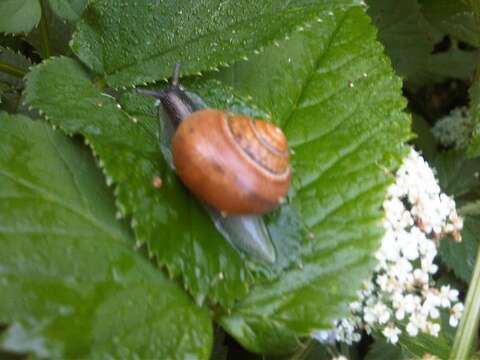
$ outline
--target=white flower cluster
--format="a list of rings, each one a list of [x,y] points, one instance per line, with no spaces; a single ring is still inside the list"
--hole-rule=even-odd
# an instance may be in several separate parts
[[[473,128],[473,121],[469,113],[468,107],[459,107],[452,110],[449,114],[438,121],[432,129],[432,132],[437,141],[442,145],[446,147],[453,147],[456,149],[464,149],[468,146]]]
[[[422,332],[437,336],[440,330],[439,318],[441,309],[448,309],[450,315],[449,322],[452,327],[457,326],[464,306],[458,300],[458,291],[447,285],[436,289],[432,276],[437,272],[438,268],[434,261],[437,251],[437,241],[449,233],[455,240],[460,240],[460,231],[463,225],[462,219],[457,215],[454,200],[442,193],[431,169],[421,156],[412,149],[396,175],[396,182],[389,187],[383,206],[385,211],[384,229],[385,233],[376,256],[378,264],[370,281],[364,283],[364,287],[359,293],[359,300],[349,305],[353,316],[336,322],[335,340],[350,344],[361,339],[360,331],[364,330],[368,333],[373,331],[380,332],[393,344],[397,342],[402,331],[413,337]],[[320,341],[324,341],[332,337],[332,333],[320,331],[312,335]],[[397,324],[404,324],[402,330]]]

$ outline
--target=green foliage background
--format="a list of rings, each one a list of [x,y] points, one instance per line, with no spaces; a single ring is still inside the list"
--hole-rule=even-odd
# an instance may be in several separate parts
[[[213,358],[229,356],[224,344],[225,332],[250,352],[305,358],[333,351],[307,340],[314,331],[331,329],[333,320],[348,316],[348,305],[374,268],[374,253],[383,234],[381,223],[384,194],[413,137],[410,113],[414,114],[415,145],[436,168],[442,186],[464,210],[466,222],[462,245],[442,242],[440,253],[445,275],[466,289],[473,270],[478,234],[478,81],[472,81],[478,56],[479,32],[471,6],[459,0],[369,0],[367,6],[358,0],[172,1],[135,0],[2,0],[0,8],[0,111],[0,322],[0,355],[28,354],[36,358]],[[199,202],[191,196],[167,165],[159,150],[157,113],[153,101],[134,93],[134,85],[165,87],[174,62],[182,62],[182,82],[211,106],[270,119],[285,130],[292,152],[293,181],[286,204],[265,217],[279,259],[272,266],[256,263],[230,246],[215,229]],[[472,138],[470,148],[456,151],[438,146],[429,129],[447,109],[419,99],[437,85],[454,82],[471,88]],[[454,334],[447,333],[438,338],[401,339],[401,347],[394,348],[377,338],[365,358],[377,359],[386,351],[399,358],[430,353],[446,359]],[[355,347],[337,350],[362,358]],[[151,185],[156,175],[163,179],[160,190]]]

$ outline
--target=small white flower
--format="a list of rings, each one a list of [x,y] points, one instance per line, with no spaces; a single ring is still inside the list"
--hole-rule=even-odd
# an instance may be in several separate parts
[[[385,210],[386,216],[386,220],[396,228],[400,227],[400,223],[403,215],[405,211],[405,208],[402,202],[397,198],[390,198],[392,199],[385,200],[383,206]]]
[[[398,244],[404,257],[410,261],[416,260],[419,256],[419,249],[418,238],[415,233],[403,231],[400,231],[397,237]]]
[[[357,312],[361,311],[362,307],[362,304],[358,301],[354,301],[356,302],[352,302],[349,306],[351,311],[353,312]]]
[[[407,325],[406,330],[408,334],[408,335],[412,337],[417,336],[419,329],[417,325],[413,322],[409,322]]]
[[[451,306],[451,302],[457,302],[458,300],[458,296],[459,292],[455,289],[451,289],[449,285],[441,287],[439,296],[440,300],[440,305],[444,308],[448,308]]]
[[[429,280],[429,276],[428,273],[418,268],[413,271],[413,276],[416,282],[420,284],[428,284]]]
[[[378,321],[375,313],[371,307],[367,307],[364,309],[364,313],[363,320],[364,320],[366,324],[370,324],[371,325]]]
[[[377,283],[379,287],[383,292],[388,293],[393,293],[400,288],[399,282],[398,281],[395,277],[387,275],[388,274],[383,274],[379,276],[378,276],[376,280]]]
[[[402,257],[388,269],[387,268],[387,272],[393,276],[395,276],[399,283],[402,284],[408,281],[408,276],[411,272],[413,268],[411,263],[405,258]]]
[[[321,330],[313,332],[312,337],[319,341],[320,343],[325,344],[334,343],[338,338],[338,330]]]
[[[435,243],[431,240],[430,240],[425,237],[419,241],[419,248],[420,254],[426,256],[430,257],[434,257],[437,255],[437,251]]]
[[[333,356],[332,360],[348,360],[348,358],[343,355],[338,355],[340,356],[334,357]]]
[[[430,274],[434,274],[437,272],[438,268],[438,266],[437,265],[433,263],[433,257],[427,256],[421,258],[421,267],[423,271]]]
[[[396,309],[395,316],[397,320],[403,320],[405,316],[405,309],[402,307],[400,307]]]
[[[358,327],[361,326],[362,320],[358,317],[354,316],[349,319],[343,319],[336,322],[336,328],[335,332],[326,334],[321,332],[319,333],[315,333],[314,336],[320,341],[327,342],[331,342],[332,338],[337,341],[345,342],[350,345],[352,343],[360,340],[360,334],[356,332]]]
[[[376,323],[383,324],[387,323],[390,318],[390,313],[389,309],[386,305],[381,302],[378,302],[372,306],[367,306],[364,310],[364,314],[363,318],[366,323],[372,325]]]
[[[424,305],[422,308],[422,310],[425,314],[429,315],[432,319],[437,319],[440,317],[440,313],[437,307],[433,306],[428,306]]]
[[[437,293],[438,293],[438,291],[430,289],[424,296],[425,300],[422,305],[422,306],[421,310],[423,314],[428,315],[433,319],[437,319],[440,315],[439,310],[437,309],[441,304],[441,300]]]
[[[389,286],[389,279],[388,275],[384,274],[381,275],[380,275],[376,278],[376,282],[380,289],[385,291]]]
[[[392,295],[391,301],[393,308],[395,311],[395,317],[399,320],[403,320],[406,314],[412,313],[419,305],[416,304],[416,297],[408,293],[405,297],[402,293],[398,292]],[[419,299],[418,302],[419,304]]]
[[[435,337],[437,337],[441,329],[441,327],[438,323],[428,322],[427,325],[427,333]]]
[[[398,320],[403,320],[405,316],[405,299],[403,295],[404,294],[398,293],[392,297],[392,303],[393,307],[395,310],[395,318]]]
[[[390,343],[395,344],[398,342],[399,338],[398,336],[401,334],[401,330],[398,328],[393,324],[389,324],[389,325],[385,327],[382,333]]]
[[[352,343],[353,342],[359,342],[361,339],[361,334],[359,333],[355,333],[355,332],[351,334]]]
[[[378,319],[379,324],[383,324],[387,323],[390,318],[390,313],[389,309],[385,304],[381,303],[377,303],[377,304],[374,309],[375,312]]]
[[[458,326],[459,321],[461,318],[464,308],[463,304],[461,303],[456,303],[450,310],[450,315],[449,322],[450,326],[454,327]]]
[[[417,330],[417,333],[419,329],[420,330],[424,332],[427,330],[427,315],[420,311],[415,311],[417,312],[412,313],[410,317],[409,322],[411,324],[412,330],[414,326]]]
[[[374,289],[375,291],[374,284],[370,281],[364,281],[363,284],[363,292],[365,296],[368,296],[373,293]]]
[[[377,259],[381,262],[382,261],[389,261],[393,262],[398,260],[400,256],[400,248],[394,232],[392,229],[387,229],[387,230],[382,241],[381,246],[379,250],[376,254]]]
[[[420,308],[421,301],[419,297],[411,294],[407,294],[406,296],[400,296],[393,300],[393,308],[397,309],[395,315],[398,320],[403,320],[406,314],[411,314],[415,311]]]
[[[405,304],[404,304],[406,312],[408,313],[412,313],[416,310],[420,308],[421,300],[419,296],[411,294],[409,294],[403,299],[405,300]]]

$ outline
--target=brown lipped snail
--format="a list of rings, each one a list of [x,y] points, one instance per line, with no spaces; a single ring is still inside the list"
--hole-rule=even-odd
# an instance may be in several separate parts
[[[284,201],[289,187],[291,174],[287,141],[281,129],[267,122],[207,107],[201,98],[184,90],[178,83],[179,75],[179,66],[177,63],[170,86],[164,91],[137,89],[137,92],[156,97],[169,120],[160,121],[160,145],[165,158],[189,190],[201,200],[217,229],[232,245],[257,260],[271,263],[275,261],[275,251],[267,229],[260,214],[268,212]]]
[[[173,158],[177,173],[189,190],[207,204],[228,214],[253,214],[269,212],[281,202],[288,190],[290,179],[290,168],[288,162],[288,150],[285,137],[280,129],[266,122],[214,109],[205,109],[193,113],[182,122],[175,133],[172,144]]]

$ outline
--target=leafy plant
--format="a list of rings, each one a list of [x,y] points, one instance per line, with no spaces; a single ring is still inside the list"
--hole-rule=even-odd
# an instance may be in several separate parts
[[[376,265],[374,254],[382,237],[383,200],[412,138],[408,105],[427,131],[435,120],[419,98],[424,88],[452,78],[469,84],[478,47],[474,15],[468,3],[369,1],[368,8],[360,0],[219,1],[5,0],[0,7],[0,99],[0,291],[0,355],[24,355],[39,358],[228,358],[229,349],[242,345],[241,351],[306,359],[314,331],[331,331],[334,321],[349,316],[349,305]],[[284,130],[290,146],[293,179],[286,203],[264,217],[278,257],[274,264],[260,264],[231,246],[217,231],[200,203],[188,192],[161,154],[158,138],[159,122],[167,120],[153,101],[132,89],[139,85],[163,88],[176,62],[182,65],[182,84],[210,106],[269,119]],[[465,250],[442,244],[441,257],[446,273],[468,282],[473,269],[472,249],[476,249],[475,216],[471,209],[478,196],[475,174],[478,161],[441,148],[430,138],[429,152],[448,193],[457,197],[466,213]],[[435,339],[400,338],[401,349],[376,340],[366,358],[375,360],[386,350],[397,356],[428,353],[451,347],[451,335]],[[453,45],[443,52],[431,53],[445,35]],[[332,355],[332,346],[316,345],[322,357]],[[454,167],[464,181],[446,181]],[[472,90],[472,117],[476,119],[476,97],[475,84]],[[458,258],[464,250],[469,255],[468,267]],[[454,61],[466,65],[457,71],[450,71]],[[469,154],[475,156],[476,130]],[[413,32],[413,42],[398,41]],[[415,142],[421,148],[426,135]],[[409,101],[402,97],[402,85]]]

